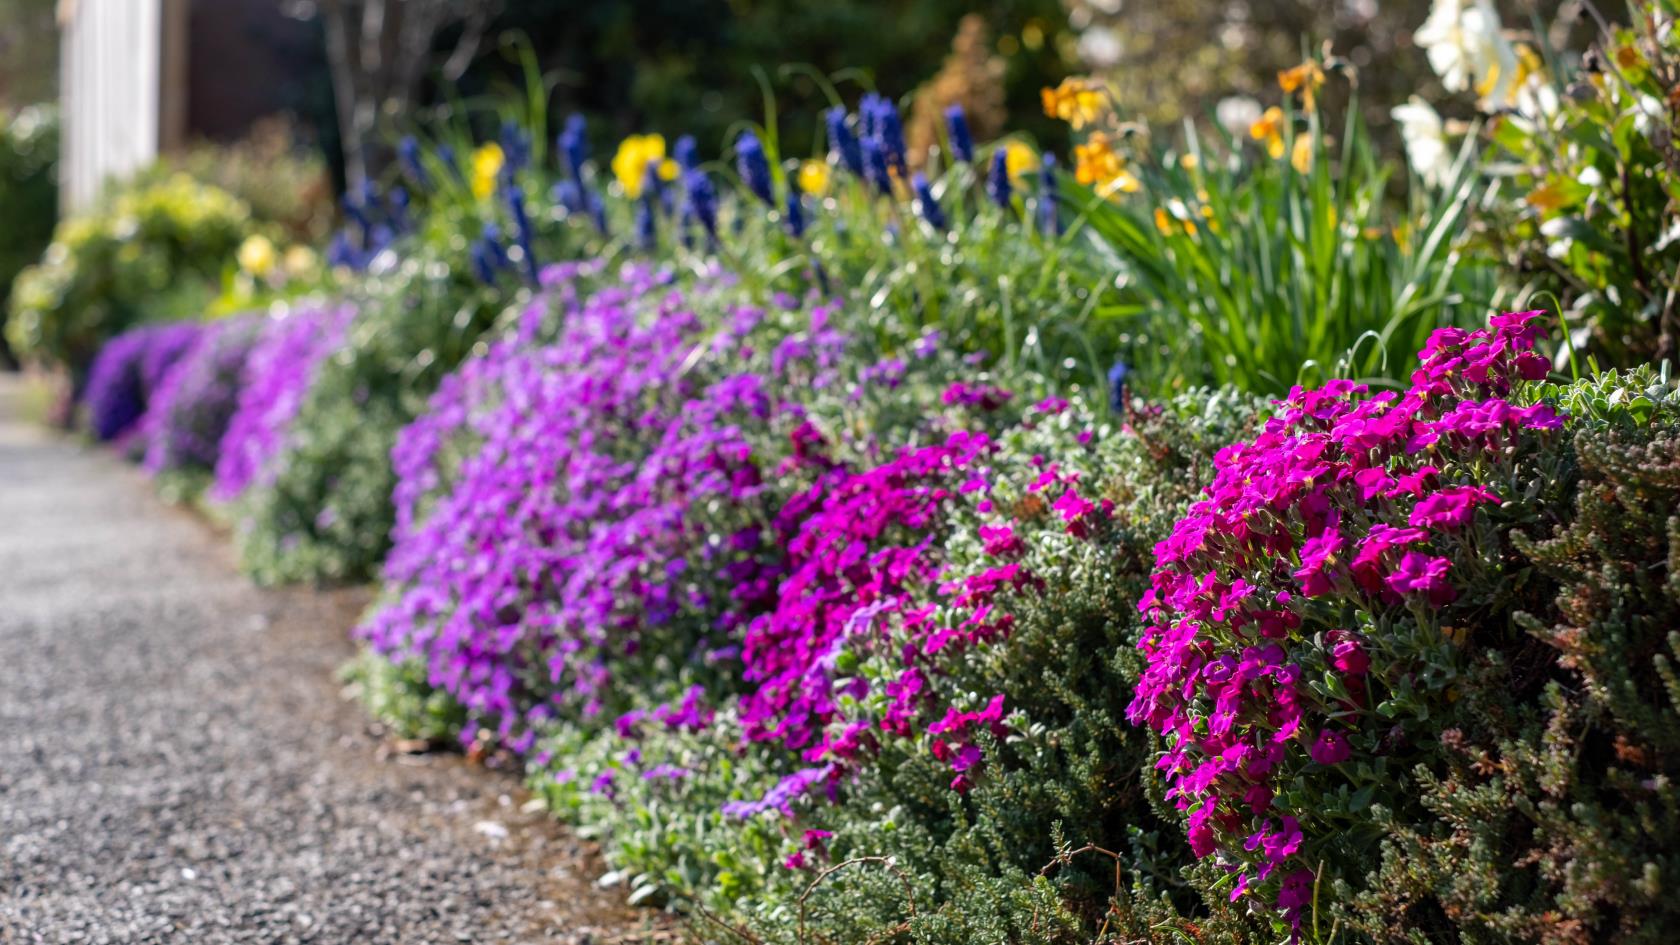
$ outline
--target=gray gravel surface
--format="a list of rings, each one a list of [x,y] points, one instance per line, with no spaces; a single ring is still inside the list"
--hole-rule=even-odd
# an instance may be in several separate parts
[[[110,455],[20,421],[16,381],[0,377],[0,943],[305,943],[608,942],[667,937],[591,882],[598,868],[589,849],[538,812],[526,810],[515,778],[442,755],[412,756],[389,750],[334,680],[333,671],[351,653],[345,635],[365,597],[361,592],[258,591],[239,577],[225,540],[194,515],[159,504],[142,475]]]

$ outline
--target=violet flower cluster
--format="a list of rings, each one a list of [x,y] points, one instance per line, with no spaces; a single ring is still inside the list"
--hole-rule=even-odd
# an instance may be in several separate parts
[[[213,472],[218,459],[220,444],[237,405],[247,357],[257,337],[258,322],[248,317],[229,319],[204,325],[195,343],[163,377],[142,421],[146,446],[143,467],[153,475],[172,471]]]
[[[100,442],[119,442],[135,432],[164,375],[194,343],[202,325],[184,322],[140,327],[118,335],[105,344],[94,361],[81,396],[91,432]]]
[[[355,311],[350,305],[338,304],[304,308],[265,320],[247,361],[235,411],[222,438],[216,463],[212,497],[224,501],[232,500],[261,479],[281,450],[287,430],[298,411],[321,362],[338,347]]]
[[[775,552],[762,539],[775,503],[762,467],[765,437],[800,420],[794,393],[829,383],[844,339],[827,326],[828,308],[814,307],[796,348],[759,346],[760,327],[772,313],[744,306],[728,307],[719,321],[700,317],[708,286],[678,292],[650,270],[630,269],[621,283],[569,302],[558,337],[548,344],[524,344],[518,335],[469,363],[439,390],[430,413],[405,432],[393,455],[399,476],[396,546],[386,564],[387,602],[358,633],[390,658],[424,660],[431,682],[463,703],[481,733],[523,753],[533,745],[539,723],[562,713],[589,719],[630,708],[614,674],[625,660],[687,660],[699,665],[726,659],[737,629],[774,585]],[[700,527],[690,512],[708,507],[725,509],[727,522]],[[698,703],[664,713],[668,725],[702,714]],[[540,320],[537,310],[525,313],[527,328]]]
[[[1231,900],[1265,889],[1296,933],[1313,891],[1313,809],[1292,809],[1283,792],[1376,750],[1389,722],[1371,715],[1388,641],[1361,632],[1397,612],[1439,629],[1442,610],[1459,598],[1477,554],[1465,534],[1501,497],[1487,484],[1510,482],[1526,431],[1556,430],[1562,421],[1545,403],[1523,404],[1521,384],[1546,377],[1547,363],[1531,350],[1541,331],[1529,312],[1495,317],[1489,330],[1440,329],[1432,335],[1406,392],[1375,392],[1341,379],[1314,391],[1295,388],[1257,438],[1220,451],[1211,487],[1156,548],[1157,568],[1140,607],[1148,619],[1140,646],[1147,660],[1127,717],[1165,737],[1167,749],[1157,766],[1171,783],[1168,797],[1186,817],[1190,844],[1198,858],[1218,854],[1236,875]]]

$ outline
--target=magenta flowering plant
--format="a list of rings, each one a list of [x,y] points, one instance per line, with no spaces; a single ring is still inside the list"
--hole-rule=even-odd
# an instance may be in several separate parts
[[[245,365],[236,408],[220,444],[211,496],[222,501],[232,500],[271,473],[269,466],[282,451],[285,436],[320,363],[337,347],[355,310],[347,304],[309,306],[292,311],[281,311],[265,319]]]
[[[1258,437],[1218,453],[1212,485],[1156,548],[1157,567],[1139,607],[1148,621],[1140,647],[1147,661],[1126,715],[1165,739],[1158,763],[1197,857],[1217,856],[1231,874],[1229,898],[1260,897],[1298,935],[1320,869],[1331,879],[1357,881],[1375,853],[1373,804],[1404,804],[1404,784],[1434,736],[1429,714],[1445,710],[1478,647],[1506,646],[1512,629],[1492,615],[1508,611],[1519,582],[1507,574],[1501,533],[1503,504],[1537,489],[1536,449],[1562,425],[1559,416],[1531,390],[1547,373],[1547,362],[1532,350],[1541,333],[1534,311],[1495,317],[1487,330],[1440,329],[1432,335],[1406,391],[1374,393],[1348,380],[1292,391]]]
[[[1068,407],[1066,400],[1047,399],[1018,412],[1002,412],[1014,394],[987,382],[955,381],[938,395],[956,429],[941,440],[903,450],[886,462],[862,470],[835,469],[783,506],[776,523],[789,552],[786,575],[776,590],[774,606],[750,623],[743,646],[744,676],[750,686],[740,700],[740,720],[748,741],[777,743],[800,754],[802,791],[833,783],[871,762],[886,740],[917,746],[948,768],[949,788],[966,793],[983,769],[983,744],[1008,737],[1008,699],[1003,692],[975,692],[953,682],[953,671],[977,649],[1008,640],[1015,617],[996,604],[998,596],[1036,584],[1040,579],[1020,561],[1027,552],[1017,515],[1047,518],[1072,539],[1086,539],[1111,513],[1113,503],[1082,486],[1078,459],[1089,452],[1092,432],[1087,426],[1057,442],[1059,459],[1000,448],[996,437],[1055,421]],[[950,551],[966,542],[976,544],[965,568],[951,569]],[[747,815],[773,806],[786,812],[786,804],[740,807]]]

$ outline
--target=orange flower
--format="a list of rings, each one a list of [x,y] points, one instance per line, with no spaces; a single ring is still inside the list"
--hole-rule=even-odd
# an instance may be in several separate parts
[[[1325,82],[1325,74],[1317,61],[1309,59],[1301,64],[1278,73],[1278,85],[1287,94],[1293,94],[1299,90],[1301,95],[1304,108],[1309,111],[1314,110],[1316,99],[1316,92]]]
[[[1258,120],[1251,124],[1249,131],[1251,139],[1264,142],[1268,153],[1274,159],[1283,157],[1285,149],[1283,131],[1287,120],[1281,108],[1274,106],[1267,109]]]
[[[1047,116],[1068,122],[1076,131],[1099,120],[1108,111],[1105,96],[1097,86],[1082,78],[1068,77],[1055,89],[1045,88],[1041,90],[1042,103]]]
[[[1137,178],[1126,168],[1124,160],[1113,148],[1113,140],[1106,134],[1097,131],[1089,137],[1086,142],[1075,146],[1075,176],[1080,183],[1094,188],[1103,198],[1111,197],[1119,193],[1132,193],[1138,191],[1141,185]]]

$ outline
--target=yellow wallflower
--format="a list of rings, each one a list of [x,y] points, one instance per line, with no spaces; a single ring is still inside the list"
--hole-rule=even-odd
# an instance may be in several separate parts
[[[1140,189],[1140,181],[1126,168],[1124,160],[1113,148],[1113,141],[1108,135],[1098,132],[1091,135],[1086,142],[1075,146],[1075,176],[1079,183],[1094,187],[1101,196],[1111,197],[1119,193],[1133,193]]]
[[[309,246],[298,244],[289,248],[284,255],[282,264],[289,278],[301,278],[311,274],[316,270],[318,263],[318,258],[316,254]]]
[[[489,142],[476,149],[471,156],[470,186],[475,197],[481,200],[488,198],[495,191],[497,178],[505,163],[505,155],[498,143]]]
[[[677,164],[666,157],[666,142],[661,134],[630,135],[621,142],[611,164],[614,175],[629,198],[636,199],[641,195],[645,182],[648,165],[654,165],[660,180],[673,181],[677,175]]]
[[[1285,149],[1283,134],[1286,118],[1281,108],[1274,106],[1267,109],[1258,120],[1251,124],[1249,131],[1251,139],[1264,142],[1268,153],[1274,159],[1283,157]]]
[[[1041,90],[1042,103],[1047,116],[1068,122],[1076,131],[1098,120],[1107,112],[1107,102],[1101,90],[1087,80],[1069,76],[1055,89],[1045,88]]]
[[[1325,74],[1317,61],[1309,59],[1301,64],[1278,73],[1278,85],[1287,94],[1294,94],[1299,90],[1304,108],[1309,111],[1314,110],[1316,99],[1316,92],[1325,83]]]
[[[237,259],[242,270],[259,278],[265,278],[274,269],[277,259],[276,248],[268,238],[259,234],[255,234],[246,238],[237,251]]]
[[[1019,184],[1023,175],[1038,170],[1041,165],[1039,157],[1029,145],[1012,140],[1005,144],[1005,162],[1007,174],[1013,183]]]
[[[1314,150],[1311,134],[1299,134],[1294,141],[1291,154],[1291,163],[1297,172],[1304,175],[1310,172],[1313,166]]]
[[[824,161],[809,159],[801,163],[798,174],[798,185],[802,192],[814,196],[821,196],[827,193],[830,181],[830,166]]]

